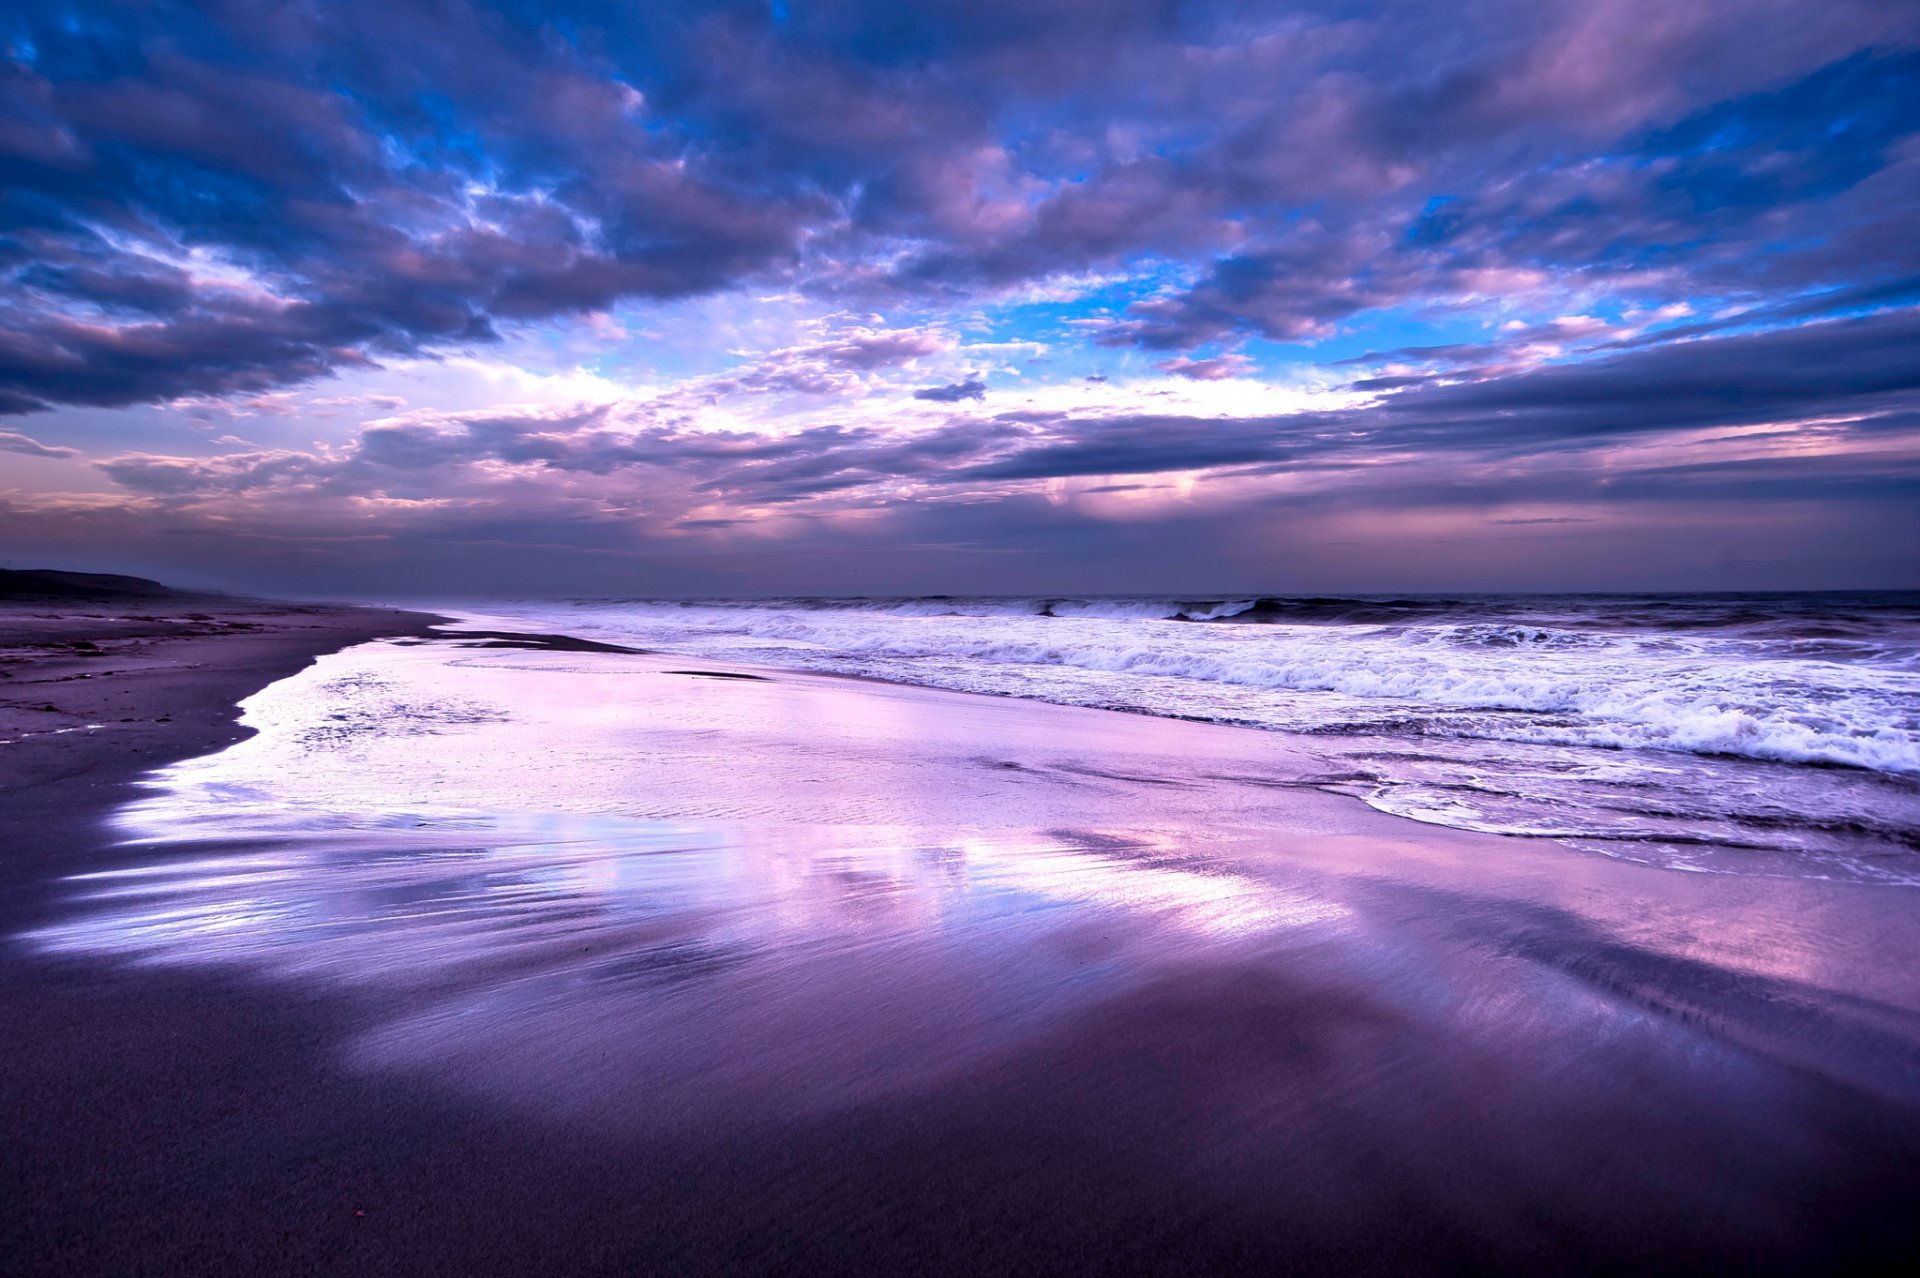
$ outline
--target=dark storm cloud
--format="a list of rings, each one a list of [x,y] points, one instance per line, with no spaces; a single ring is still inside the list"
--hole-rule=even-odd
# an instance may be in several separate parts
[[[1908,5],[1755,0],[1709,6],[1512,2],[1476,6],[1307,4],[1294,7],[1040,0],[918,4],[540,4],[54,4],[27,0],[0,18],[0,412],[257,392],[398,354],[487,343],[507,324],[596,312],[624,299],[674,299],[776,278],[834,297],[860,292],[922,302],[1077,270],[1171,259],[1195,268],[1197,283],[1133,305],[1102,340],[1181,351],[1239,333],[1309,338],[1378,308],[1509,293],[1541,274],[1634,296],[1761,295],[1874,284],[1914,272],[1916,17]]]

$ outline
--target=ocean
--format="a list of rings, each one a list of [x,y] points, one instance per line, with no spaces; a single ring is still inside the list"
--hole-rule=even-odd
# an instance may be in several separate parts
[[[1327,765],[1318,783],[1390,813],[1440,825],[1556,840],[1573,849],[1685,870],[1920,884],[1920,593],[1754,595],[1305,597],[950,597],[511,601],[456,605],[457,612],[694,658],[866,677],[946,689],[1237,725],[1292,734]]]

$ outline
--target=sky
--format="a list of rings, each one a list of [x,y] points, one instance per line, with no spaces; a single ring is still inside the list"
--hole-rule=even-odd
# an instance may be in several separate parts
[[[0,13],[0,565],[134,572],[188,585],[347,596],[1725,590],[1920,587],[1920,7],[1907,0],[1463,0],[1446,3],[1151,3],[1146,0],[526,4],[354,1],[10,3]]]

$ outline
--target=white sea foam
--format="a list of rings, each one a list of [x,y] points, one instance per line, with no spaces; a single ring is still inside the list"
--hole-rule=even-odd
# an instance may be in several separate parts
[[[1597,746],[1651,748],[1920,774],[1920,673],[1768,653],[1761,642],[1739,638],[1616,635],[1509,623],[1337,627],[1322,625],[1196,626],[1165,621],[1166,603],[1148,600],[1131,618],[1123,613],[1134,601],[1091,601],[1079,612],[1055,603],[1053,613],[909,612],[902,606],[843,609],[621,606],[574,609],[542,620],[640,644],[811,668],[879,674],[976,691],[1034,694],[1035,674],[1063,667],[1112,677],[1040,695],[1087,704],[1118,704],[1159,713],[1227,718],[1289,730],[1325,730],[1328,706],[1242,700],[1221,716],[1218,698],[1197,692],[1195,684],[1263,691],[1338,694],[1363,724],[1387,712],[1427,716],[1423,729],[1434,734]],[[1511,712],[1511,718],[1449,720],[1463,711]]]
[[[494,606],[531,626],[712,659],[879,677],[908,683],[1309,733],[1378,784],[1354,788],[1382,808],[1476,828],[1814,852],[1859,859],[1914,852],[1920,808],[1920,608],[1804,601],[1547,600],[1284,600],[1226,596],[1152,599],[1038,598],[622,602]],[[1815,764],[1863,771],[1846,786],[1810,767],[1753,775],[1741,768]]]

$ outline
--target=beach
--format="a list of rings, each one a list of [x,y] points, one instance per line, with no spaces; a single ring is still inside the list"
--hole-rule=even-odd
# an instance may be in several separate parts
[[[869,3],[18,2],[0,17],[0,1278],[630,1275],[1794,1275],[1907,1273],[1920,1255],[1920,134],[1920,3]]]
[[[6,1272],[1328,1272],[1840,1271],[1907,1254],[1920,1239],[1920,924],[1908,885],[1830,877],[1686,872],[1525,838],[1416,822],[1362,804],[1335,762],[1286,733],[923,687],[512,634],[498,619],[430,632],[427,614],[200,603],[12,609],[5,767],[5,952]]]

